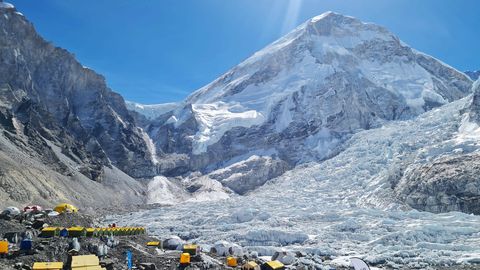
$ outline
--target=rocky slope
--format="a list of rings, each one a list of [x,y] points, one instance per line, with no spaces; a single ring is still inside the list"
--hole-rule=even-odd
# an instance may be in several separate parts
[[[5,4],[0,7],[0,80],[0,157],[2,158],[0,192],[5,201],[17,201],[26,202],[38,199],[49,200],[68,200],[89,204],[102,204],[110,198],[115,202],[133,200],[139,202],[137,198],[143,191],[143,186],[131,178],[153,176],[155,172],[145,134],[136,124],[132,115],[126,108],[123,98],[108,88],[103,77],[78,63],[72,54],[47,42],[37,34],[32,24],[12,6]],[[115,198],[114,190],[121,191],[125,195]],[[100,198],[98,203],[92,202],[93,198]],[[110,194],[103,198],[101,194]]]
[[[301,163],[327,159],[342,151],[344,141],[359,130],[375,128],[390,120],[410,119],[424,112],[465,96],[469,93],[472,81],[465,75],[433,58],[412,49],[384,28],[331,12],[327,12],[306,22],[284,37],[258,52],[213,82],[194,93],[170,112],[161,107],[161,112],[144,126],[155,144],[159,159],[158,168],[161,173],[172,176],[180,175],[193,171],[209,174],[218,169],[237,164],[229,169],[231,173],[242,174],[249,171],[246,160],[253,156],[261,157],[259,161],[271,159],[277,164],[284,165],[270,167],[275,171],[262,176],[263,181],[245,181],[243,185],[234,187],[241,193],[263,184],[266,178],[275,177]],[[145,111],[132,107],[141,113]]]

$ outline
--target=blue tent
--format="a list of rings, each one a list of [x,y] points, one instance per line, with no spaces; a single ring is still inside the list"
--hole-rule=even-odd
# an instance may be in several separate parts
[[[30,239],[25,239],[21,241],[20,246],[20,250],[31,250],[32,248],[32,240]]]
[[[65,228],[61,230],[59,234],[61,238],[62,237],[68,237],[68,230]]]

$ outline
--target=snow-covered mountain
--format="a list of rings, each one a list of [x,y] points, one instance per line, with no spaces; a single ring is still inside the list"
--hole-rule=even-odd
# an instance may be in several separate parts
[[[412,49],[383,27],[331,12],[327,12],[304,23],[287,35],[258,52],[211,83],[195,92],[185,100],[182,107],[174,108],[168,113],[163,105],[157,118],[144,127],[156,145],[156,152],[159,156],[159,172],[171,176],[180,175],[193,171],[199,171],[205,175],[227,166],[234,177],[223,184],[242,194],[302,163],[327,159],[342,151],[344,142],[353,134],[361,130],[379,127],[387,121],[410,119],[426,111],[463,97],[470,93],[472,81],[464,74],[429,56]],[[269,166],[273,169],[258,180],[248,180],[239,176],[251,171],[245,162],[252,163],[251,157],[257,157],[257,167]]]

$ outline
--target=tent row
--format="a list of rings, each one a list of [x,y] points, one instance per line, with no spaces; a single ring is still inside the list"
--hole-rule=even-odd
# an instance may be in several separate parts
[[[128,227],[98,228],[76,227],[65,228],[59,227],[47,227],[43,228],[39,236],[47,238],[52,237],[93,237],[108,236],[112,235],[116,236],[120,236],[141,235],[146,234],[146,229],[143,227]]]
[[[71,265],[68,269],[77,270],[105,270],[100,265],[99,258],[94,255],[82,255],[80,256],[72,256]],[[34,262],[32,269],[35,270],[60,270],[64,269],[64,262]]]

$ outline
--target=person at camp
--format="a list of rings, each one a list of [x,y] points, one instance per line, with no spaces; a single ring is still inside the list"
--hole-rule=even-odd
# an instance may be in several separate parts
[[[77,237],[76,239],[76,237],[72,239],[72,241],[69,246],[69,253],[77,253],[79,252],[81,247]]]
[[[26,230],[23,237],[24,239],[28,239],[32,240],[33,238],[33,232],[30,230]]]

